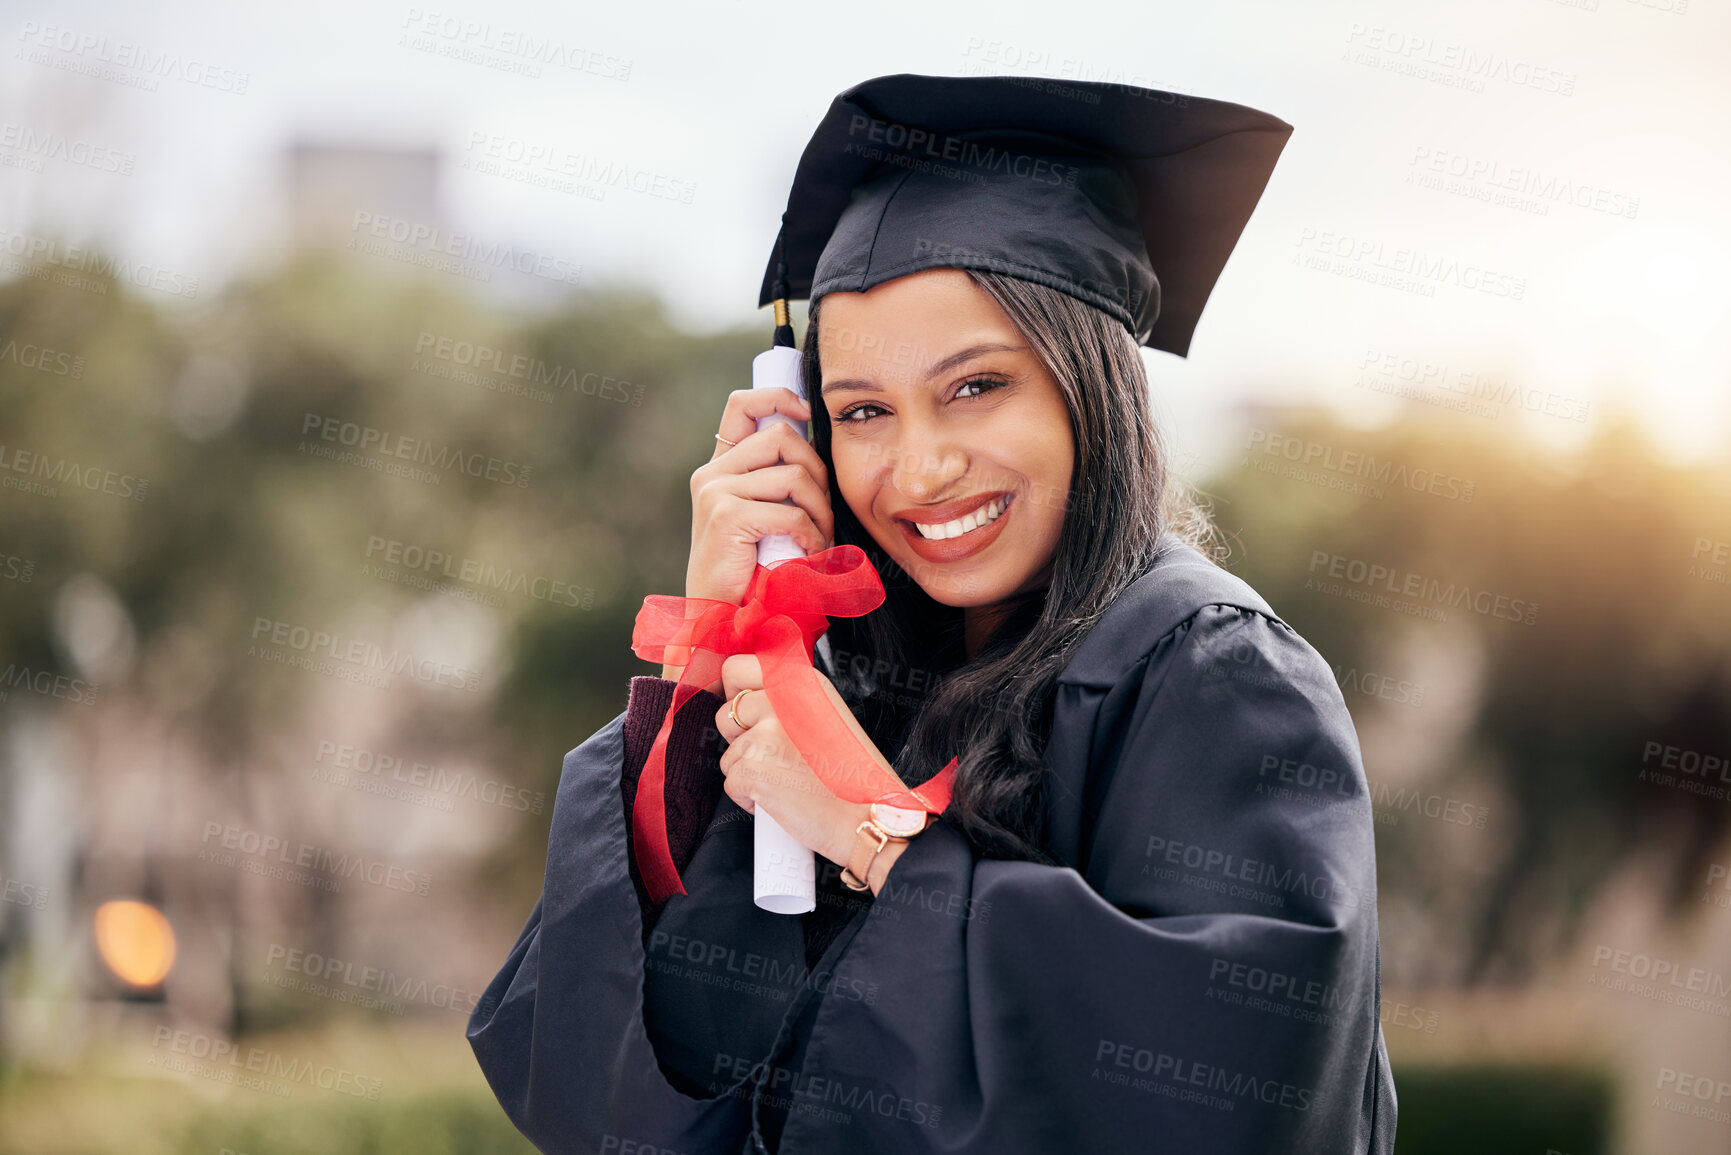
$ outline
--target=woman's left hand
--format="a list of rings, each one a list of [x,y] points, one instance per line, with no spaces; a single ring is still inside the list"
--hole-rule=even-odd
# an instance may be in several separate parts
[[[852,851],[858,825],[870,815],[870,804],[849,802],[831,793],[806,762],[786,734],[763,687],[761,661],[752,653],[727,656],[722,665],[722,682],[728,702],[717,711],[717,727],[730,746],[720,759],[727,795],[742,808],[753,813],[760,803],[794,839],[837,865],[845,865]],[[817,671],[827,696],[866,750],[895,778],[893,768],[863,731],[831,682]],[[752,690],[737,704],[738,725],[728,716],[736,695],[746,689]]]

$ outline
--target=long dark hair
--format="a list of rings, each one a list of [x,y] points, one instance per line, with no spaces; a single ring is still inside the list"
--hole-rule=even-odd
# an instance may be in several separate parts
[[[803,353],[815,447],[829,469],[836,544],[856,544],[870,556],[885,584],[886,602],[863,618],[834,618],[827,634],[839,692],[905,782],[917,787],[955,756],[959,758],[949,817],[985,856],[1051,862],[1041,849],[1043,756],[1056,680],[1083,638],[1123,590],[1151,567],[1161,532],[1168,530],[1212,556],[1213,527],[1207,514],[1168,473],[1164,442],[1151,414],[1146,376],[1137,346],[1117,319],[1061,291],[1002,274],[965,270],[1005,310],[1056,379],[1069,408],[1076,450],[1071,486],[1048,588],[1016,602],[971,662],[964,657],[961,609],[937,602],[878,546],[847,505],[835,480],[828,414],[822,399],[818,341],[822,299],[811,306]]]

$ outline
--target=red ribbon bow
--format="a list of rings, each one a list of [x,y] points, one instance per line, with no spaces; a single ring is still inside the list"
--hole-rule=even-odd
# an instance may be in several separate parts
[[[722,660],[735,653],[753,653],[761,659],[765,693],[790,740],[825,787],[847,802],[876,802],[938,814],[948,806],[956,759],[916,791],[908,789],[866,749],[834,709],[811,662],[814,645],[828,627],[828,617],[859,617],[883,604],[882,581],[862,549],[843,545],[755,570],[741,605],[711,599],[648,595],[635,620],[632,650],[646,661],[685,665],[640,778],[633,809],[634,840],[640,871],[652,901],[658,903],[674,893],[686,893],[672,859],[667,838],[664,791],[666,750],[675,714],[697,690],[719,679]]]

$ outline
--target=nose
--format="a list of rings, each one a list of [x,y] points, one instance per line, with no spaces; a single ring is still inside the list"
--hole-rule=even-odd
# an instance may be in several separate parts
[[[911,501],[924,504],[938,500],[953,483],[967,473],[969,464],[967,454],[958,447],[942,444],[934,440],[905,442],[893,448],[891,484]]]

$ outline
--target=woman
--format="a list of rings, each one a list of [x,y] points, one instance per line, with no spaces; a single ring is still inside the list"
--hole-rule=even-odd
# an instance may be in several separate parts
[[[679,670],[633,681],[627,711],[567,756],[553,819],[545,893],[468,1027],[475,1053],[508,1114],[546,1152],[1390,1152],[1395,1101],[1380,1029],[1372,817],[1354,730],[1328,666],[1257,594],[1194,548],[1206,524],[1168,483],[1136,342],[1180,353],[1290,127],[1240,106],[1107,86],[1065,86],[1100,98],[1090,103],[994,78],[887,77],[842,93],[802,160],[767,287],[812,298],[804,355],[809,407],[788,391],[738,391],[726,402],[712,459],[693,473],[694,519],[686,595],[740,603],[763,535],[788,533],[807,551],[854,543],[874,559],[888,596],[871,615],[834,620],[813,656],[832,698],[882,767],[917,788],[954,757],[953,797],[941,816],[893,841],[875,832],[873,807],[836,798],[786,738],[753,655],[728,657],[719,684],[679,711],[665,758],[669,841],[683,891],[658,903],[641,884],[642,841],[629,829],[636,783]],[[797,922],[752,904],[750,813],[761,805],[818,857],[819,906]],[[773,411],[812,423],[813,442],[755,420]],[[914,147],[945,157],[943,165],[912,164]]]

